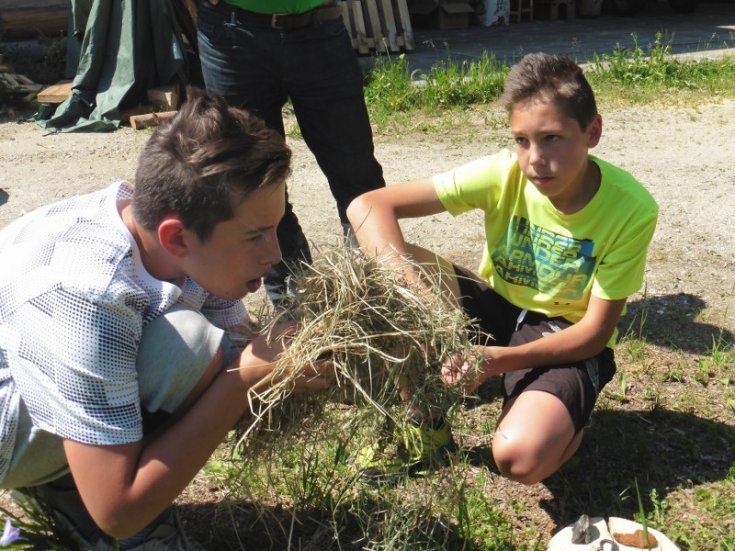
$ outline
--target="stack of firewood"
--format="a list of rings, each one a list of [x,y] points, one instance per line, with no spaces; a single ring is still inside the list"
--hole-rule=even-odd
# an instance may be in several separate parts
[[[23,74],[16,74],[11,66],[5,63],[0,53],[0,103],[21,103],[34,101],[36,95],[43,86],[37,84]]]

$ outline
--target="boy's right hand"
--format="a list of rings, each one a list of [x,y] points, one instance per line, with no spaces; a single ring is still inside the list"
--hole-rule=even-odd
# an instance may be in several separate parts
[[[297,325],[294,321],[276,325],[266,332],[258,334],[245,348],[241,354],[238,363],[230,368],[237,370],[241,381],[247,389],[260,389],[276,383],[278,377],[284,375],[276,373],[276,361],[279,354],[285,350],[289,336],[297,330]],[[330,362],[325,361],[299,366],[299,374],[293,378],[294,392],[311,392],[324,389],[331,385],[335,377],[334,369]]]

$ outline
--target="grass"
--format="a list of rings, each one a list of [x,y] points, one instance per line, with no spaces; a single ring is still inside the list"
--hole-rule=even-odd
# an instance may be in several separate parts
[[[474,108],[482,109],[499,98],[509,68],[486,52],[479,60],[456,62],[448,61],[434,67],[426,74],[410,71],[407,58],[403,55],[393,58],[379,58],[368,76],[365,94],[371,119],[379,132],[394,133],[406,133],[415,130],[419,131],[446,130],[446,123],[437,122],[447,115]],[[593,62],[588,65],[586,73],[601,102],[620,104],[642,103],[671,104],[699,102],[704,94],[710,101],[735,95],[735,58],[725,58],[714,60],[680,60],[671,55],[671,47],[665,43],[663,34],[659,33],[654,43],[647,46],[639,45],[636,36],[632,48],[619,48],[611,54],[595,56]]]
[[[197,480],[203,494],[187,494],[180,504],[190,532],[209,549],[398,550],[544,550],[550,533],[576,520],[581,513],[637,519],[667,535],[683,549],[722,551],[735,550],[735,343],[726,318],[692,326],[692,297],[682,295],[662,304],[658,298],[645,296],[632,302],[620,326],[622,338],[617,350],[619,374],[603,391],[582,447],[571,461],[543,483],[527,489],[500,477],[492,461],[489,446],[500,407],[498,383],[493,379],[480,388],[477,396],[458,405],[451,421],[459,449],[448,466],[380,488],[358,481],[350,461],[356,450],[376,437],[380,421],[355,423],[362,413],[352,400],[336,400],[289,420],[288,432],[271,432],[272,446],[254,446],[235,432],[218,450]],[[373,122],[384,132],[430,131],[450,126],[460,112],[488,108],[497,97],[507,68],[488,57],[477,63],[435,68],[420,87],[413,84],[404,58],[377,65],[365,91]],[[661,103],[733,97],[735,65],[733,60],[686,62],[674,60],[660,40],[648,52],[639,47],[600,57],[587,72],[602,101]],[[25,524],[26,535],[44,536],[43,524]],[[485,124],[502,124],[492,115]]]

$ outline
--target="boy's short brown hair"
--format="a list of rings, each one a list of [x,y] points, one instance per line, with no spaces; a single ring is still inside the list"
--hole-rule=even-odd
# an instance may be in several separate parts
[[[246,111],[232,107],[219,95],[190,88],[186,91],[188,99],[171,122],[158,128],[148,141],[141,154],[136,174],[133,207],[136,218],[144,228],[154,232],[166,216],[175,215],[203,241],[209,238],[217,223],[232,218],[235,209],[249,193],[260,187],[284,182],[290,174],[291,152],[280,133],[266,127],[262,120]]]
[[[577,121],[584,131],[598,113],[593,91],[582,70],[573,59],[565,55],[538,53],[533,53],[525,56],[512,68],[506,80],[503,93],[500,101],[510,114],[517,104],[530,100],[539,100],[550,103],[567,116]]]

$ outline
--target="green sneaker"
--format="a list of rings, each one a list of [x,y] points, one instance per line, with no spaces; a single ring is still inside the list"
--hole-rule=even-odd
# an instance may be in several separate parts
[[[422,426],[408,421],[397,427],[394,422],[388,428],[388,433],[375,444],[366,446],[359,450],[352,463],[359,471],[361,478],[370,481],[389,481],[408,476],[422,475],[432,468],[445,464],[449,455],[457,449],[448,424],[443,418],[432,426]]]

